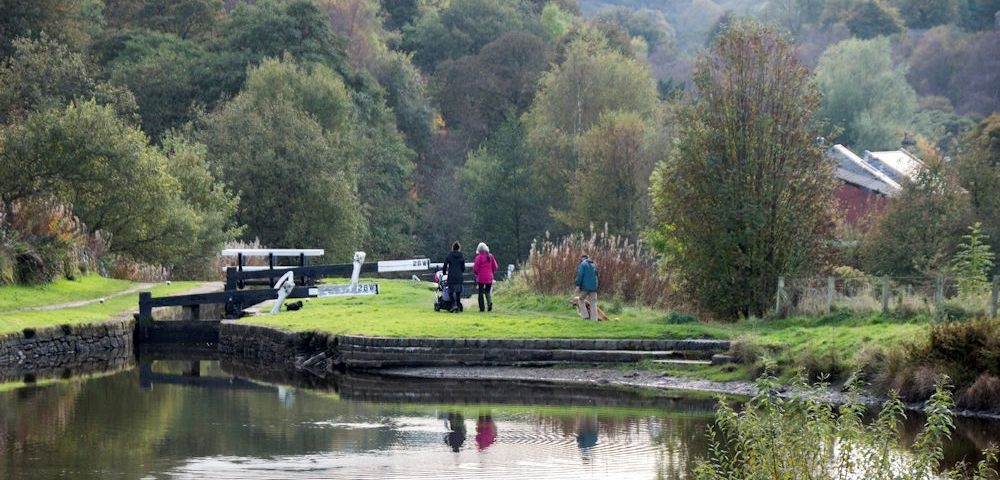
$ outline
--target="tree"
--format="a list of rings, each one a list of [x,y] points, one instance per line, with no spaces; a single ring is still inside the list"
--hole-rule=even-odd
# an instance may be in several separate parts
[[[956,276],[960,295],[969,296],[980,294],[988,290],[989,282],[987,275],[994,267],[993,260],[995,256],[990,247],[985,241],[989,239],[989,235],[983,234],[980,222],[969,227],[969,233],[961,238],[966,240],[960,243],[952,259],[951,267],[952,271]]]
[[[532,103],[538,81],[547,68],[551,57],[551,49],[542,39],[532,34],[523,32],[511,32],[484,46],[478,54],[466,56],[454,61],[446,60],[439,65],[432,81],[433,95],[438,101],[443,119],[450,130],[467,136],[469,144],[476,145],[510,116],[520,116]]]
[[[975,218],[981,222],[984,235],[988,235],[992,251],[1000,251],[1000,198],[997,194],[1000,189],[1000,114],[993,114],[978,124],[965,140],[965,149],[956,158],[958,176],[962,187],[968,192],[968,196]]]
[[[967,47],[967,35],[954,27],[940,26],[929,30],[917,40],[907,60],[909,67],[907,74],[908,81],[921,96],[944,96],[956,100],[956,95],[951,90],[952,79],[963,64],[962,53]]]
[[[76,99],[96,99],[99,103],[113,105],[121,116],[131,119],[136,109],[135,100],[130,92],[120,87],[98,80],[87,58],[52,38],[42,35],[38,40],[23,38],[13,42],[14,54],[0,62],[0,123],[10,123],[24,118],[29,111],[64,107]]]
[[[390,30],[396,31],[400,31],[406,26],[412,24],[419,14],[419,6],[420,0],[381,0],[380,3],[386,14],[385,27]]]
[[[675,33],[673,27],[669,24],[661,11],[645,9],[632,9],[624,7],[618,7],[601,11],[594,17],[600,20],[616,23],[625,29],[631,37],[640,37],[644,39],[652,51],[662,48],[670,48],[674,42]]]
[[[357,80],[355,70],[348,64],[344,39],[337,36],[331,29],[329,18],[312,0],[291,0],[283,3],[273,0],[261,0],[253,4],[241,3],[219,24],[219,37],[210,50],[212,54],[198,72],[199,81],[198,86],[211,93],[210,98],[218,99],[236,95],[243,87],[248,66],[257,65],[265,58],[280,58],[288,52],[301,64],[317,63],[329,67],[350,83]],[[215,103],[206,106],[213,108]]]
[[[457,59],[463,56],[478,53],[482,47],[510,31],[526,31],[542,34],[538,19],[532,16],[530,7],[525,0],[514,0],[503,2],[498,2],[491,0],[451,0],[447,8],[431,11],[422,15],[412,28],[404,31],[402,46],[404,50],[413,54],[413,62],[425,72],[433,72],[438,64],[447,59]]]
[[[176,179],[180,187],[180,197],[191,209],[191,235],[184,244],[188,248],[180,252],[166,264],[175,278],[207,279],[217,276],[215,259],[222,247],[240,236],[245,227],[236,225],[234,218],[238,208],[239,198],[223,186],[210,171],[205,145],[194,142],[178,133],[172,133],[163,138],[161,150],[166,159],[166,173]]]
[[[259,67],[249,69],[246,87],[238,96],[204,119],[200,137],[207,146],[210,162],[220,173],[228,188],[240,193],[241,203],[236,215],[237,223],[248,226],[243,238],[259,239],[262,244],[274,247],[325,248],[328,258],[345,259],[360,248],[366,229],[358,194],[357,172],[362,162],[353,149],[351,124],[355,114],[350,96],[342,80],[328,68],[316,66],[308,73],[287,57],[283,60],[267,60]]]
[[[952,78],[950,89],[954,96],[953,102],[958,112],[979,115],[984,117],[1000,110],[1000,91],[996,88],[1000,83],[1000,29],[986,32],[981,32],[969,38],[967,47],[960,52],[960,67]]]
[[[217,20],[223,12],[223,0],[145,0],[133,19],[136,25],[154,30],[173,34],[183,39],[188,39],[206,35],[214,26]]]
[[[111,236],[111,251],[148,263],[169,265],[191,248],[197,213],[185,202],[177,179],[167,173],[166,158],[148,144],[145,135],[137,128],[119,118],[111,107],[88,101],[59,109],[49,109],[30,113],[24,123],[10,128],[0,143],[0,198],[7,211],[14,200],[53,196],[72,207],[73,213],[92,231],[101,231]]]
[[[381,86],[385,89],[386,103],[395,116],[396,124],[405,138],[407,146],[419,155],[426,155],[429,149],[432,135],[432,124],[435,114],[427,94],[427,86],[418,69],[401,53],[395,52],[382,57],[373,73]]]
[[[710,52],[699,58],[695,81],[700,95],[683,111],[679,120],[680,138],[670,158],[659,166],[652,180],[655,229],[662,239],[661,251],[682,274],[687,292],[705,308],[725,318],[763,314],[771,303],[779,276],[809,273],[823,260],[824,245],[830,237],[833,178],[831,167],[814,141],[813,117],[821,102],[806,67],[797,61],[793,46],[768,27],[746,20],[732,23]]]
[[[891,57],[889,40],[885,37],[871,40],[849,39],[829,47],[820,59],[815,72],[815,80],[823,96],[822,108],[818,113],[819,117],[828,120],[833,126],[843,128],[843,133],[836,139],[841,143],[857,150],[888,150],[898,148],[906,123],[916,108],[916,96],[914,90],[907,84],[905,67],[894,67]]]
[[[904,31],[905,26],[897,10],[889,5],[884,4],[882,0],[862,0],[854,5],[845,22],[848,28],[855,37],[866,40],[882,36],[894,35]]]
[[[126,85],[135,96],[144,131],[155,141],[168,130],[178,128],[195,118],[197,105],[213,104],[215,99],[207,96],[205,91],[199,87],[198,69],[207,61],[208,53],[192,42],[174,35],[142,30],[129,32],[108,42],[121,43],[121,47],[111,54],[113,58],[106,58],[105,73],[115,85]]]
[[[554,43],[558,42],[572,27],[577,17],[572,13],[560,7],[554,2],[549,2],[543,8],[541,13],[540,22],[546,38],[549,42]]]
[[[892,4],[896,7],[909,28],[920,29],[925,29],[952,23],[957,17],[959,6],[959,0],[892,0]]]
[[[579,166],[569,183],[569,207],[557,217],[574,231],[584,231],[591,225],[607,225],[609,231],[634,239],[647,227],[649,204],[649,179],[654,166],[668,149],[663,141],[657,141],[657,124],[649,123],[634,112],[626,113],[611,111],[604,114],[596,124],[581,136]]]
[[[528,133],[528,142],[536,156],[533,166],[537,189],[547,194],[543,204],[551,213],[566,210],[569,205],[570,182],[579,166],[578,140],[608,112],[635,113],[641,119],[652,122],[660,113],[657,88],[645,64],[608,47],[603,34],[593,30],[585,30],[565,47],[564,60],[541,77],[535,99],[524,120]]]
[[[968,197],[948,171],[942,158],[924,155],[924,167],[913,182],[907,182],[899,196],[892,199],[864,240],[860,250],[862,265],[865,271],[877,275],[936,275],[944,272],[965,227],[970,224],[970,212]]]
[[[971,31],[987,31],[995,28],[995,13],[1000,10],[1000,0],[965,0],[959,14],[959,25],[964,28]]]
[[[510,118],[497,129],[481,147],[469,153],[468,159],[458,173],[458,179],[465,187],[471,206],[472,218],[468,230],[491,246],[495,254],[514,262],[526,259],[533,240],[544,233],[544,217],[537,214],[537,206],[541,193],[532,187],[530,157],[526,143],[526,131],[516,118]]]
[[[98,28],[91,13],[99,7],[99,0],[0,0],[0,34],[0,59],[13,55],[15,39],[24,38],[38,39],[44,34],[51,38],[57,39],[60,43],[82,47],[92,32]]]

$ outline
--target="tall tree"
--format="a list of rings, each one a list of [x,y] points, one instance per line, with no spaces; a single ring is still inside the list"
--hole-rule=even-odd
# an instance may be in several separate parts
[[[857,150],[887,150],[899,148],[906,123],[916,108],[916,94],[906,81],[906,70],[904,66],[895,66],[892,61],[889,40],[883,37],[871,40],[849,39],[829,47],[820,59],[815,72],[816,82],[823,95],[822,108],[818,113],[821,118],[828,119],[832,126],[842,128],[844,133],[836,139],[841,143]]]
[[[189,249],[180,251],[166,263],[174,278],[187,278],[198,279],[213,278],[217,275],[215,259],[223,246],[239,237],[246,227],[235,224],[235,216],[240,199],[223,186],[215,177],[208,164],[206,146],[195,142],[178,133],[171,133],[161,141],[161,150],[166,159],[166,173],[176,179],[180,187],[180,195],[184,202],[191,207],[191,227],[190,236],[184,244]]]
[[[569,183],[569,207],[557,217],[575,231],[586,231],[590,225],[607,226],[609,231],[633,239],[638,238],[640,232],[647,227],[649,200],[649,179],[655,165],[668,150],[657,127],[656,119],[646,120],[634,112],[623,112],[611,111],[604,114],[594,126],[582,135],[579,142],[580,154],[579,165]]]
[[[12,54],[14,50],[13,42],[19,38],[38,38],[43,34],[58,40],[64,44],[73,45],[78,52],[89,38],[91,33],[100,29],[99,20],[100,0],[0,0],[0,58],[4,58]]]
[[[903,21],[896,9],[880,0],[862,0],[854,4],[845,21],[848,28],[855,37],[862,39],[869,39],[897,34],[903,32],[905,28]]]
[[[778,276],[811,272],[822,259],[823,247],[830,235],[833,177],[830,165],[814,141],[813,118],[820,100],[807,68],[797,61],[793,46],[768,27],[746,20],[730,24],[711,51],[699,59],[695,81],[700,95],[681,113],[679,143],[668,161],[661,164],[653,180],[654,213],[658,231],[669,250],[663,252],[682,273],[687,291],[705,308],[724,318],[763,314],[772,302]]]
[[[510,116],[520,116],[533,102],[537,82],[548,66],[551,58],[551,49],[540,37],[524,32],[511,32],[488,44],[477,55],[469,55],[454,61],[448,59],[439,65],[431,83],[445,123],[451,132],[465,136],[469,145],[476,145]]]
[[[521,261],[527,258],[532,240],[544,234],[544,217],[537,215],[537,206],[541,193],[532,187],[530,157],[526,143],[526,131],[516,118],[510,118],[497,129],[481,147],[471,152],[463,167],[459,170],[458,181],[465,185],[472,217],[466,238],[473,236],[487,242],[496,256],[503,262]]]
[[[588,28],[566,46],[563,61],[542,76],[534,102],[524,118],[529,135],[529,144],[537,156],[533,163],[537,188],[546,193],[544,206],[552,212],[565,211],[569,205],[570,182],[579,166],[579,139],[608,112],[634,113],[644,120],[652,121],[659,113],[660,107],[656,85],[646,65],[609,47],[602,33]]]
[[[891,2],[898,10],[909,28],[920,29],[925,29],[953,23],[958,14],[960,0],[892,0]]]
[[[121,45],[114,52],[108,51],[105,60],[105,74],[114,84],[127,86],[136,98],[144,131],[156,141],[168,130],[180,127],[193,119],[199,105],[214,104],[216,99],[210,97],[201,87],[198,75],[199,69],[208,59],[208,53],[192,41],[182,39],[174,35],[145,30],[134,30],[106,40]]]
[[[223,11],[223,0],[145,0],[142,6],[134,16],[135,25],[151,29],[174,34],[183,39],[193,38],[207,34],[214,26]]]
[[[249,69],[246,89],[231,101],[205,119],[201,139],[208,147],[210,162],[221,171],[221,177],[233,191],[239,192],[242,201],[236,217],[238,222],[247,226],[245,237],[273,247],[297,247],[324,248],[329,258],[344,260],[360,248],[366,229],[357,190],[360,159],[352,149],[352,124],[355,114],[349,93],[341,79],[328,68],[316,66],[308,73],[287,57],[283,60],[267,60],[260,67]]]

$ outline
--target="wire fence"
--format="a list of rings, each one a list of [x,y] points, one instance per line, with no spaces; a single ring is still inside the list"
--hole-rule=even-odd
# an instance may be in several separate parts
[[[942,320],[952,320],[975,317],[996,318],[1000,283],[1000,276],[995,277],[992,282],[970,286],[975,280],[959,277],[881,277],[863,276],[847,278],[832,277],[779,277],[774,307],[778,316],[803,315],[815,315],[844,310],[860,313],[875,313],[907,315],[925,313]]]

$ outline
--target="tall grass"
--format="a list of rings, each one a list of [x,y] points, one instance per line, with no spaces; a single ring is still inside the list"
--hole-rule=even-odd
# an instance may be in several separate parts
[[[599,291],[602,301],[612,300],[656,308],[666,309],[680,306],[679,299],[675,297],[671,274],[659,271],[656,256],[639,245],[619,236],[610,236],[606,232],[593,232],[589,235],[572,235],[555,242],[547,240],[533,242],[527,262],[527,267],[522,270],[522,275],[529,286],[537,292],[549,295],[569,295],[573,292],[576,273],[582,254],[587,253],[599,268]]]

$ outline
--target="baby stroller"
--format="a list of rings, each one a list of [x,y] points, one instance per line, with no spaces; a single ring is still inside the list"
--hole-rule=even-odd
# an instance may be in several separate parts
[[[447,275],[445,275],[439,271],[435,273],[434,277],[438,294],[434,304],[434,311],[449,311],[453,304],[450,290],[447,284]],[[459,300],[458,305],[459,312],[463,310],[462,302]]]

